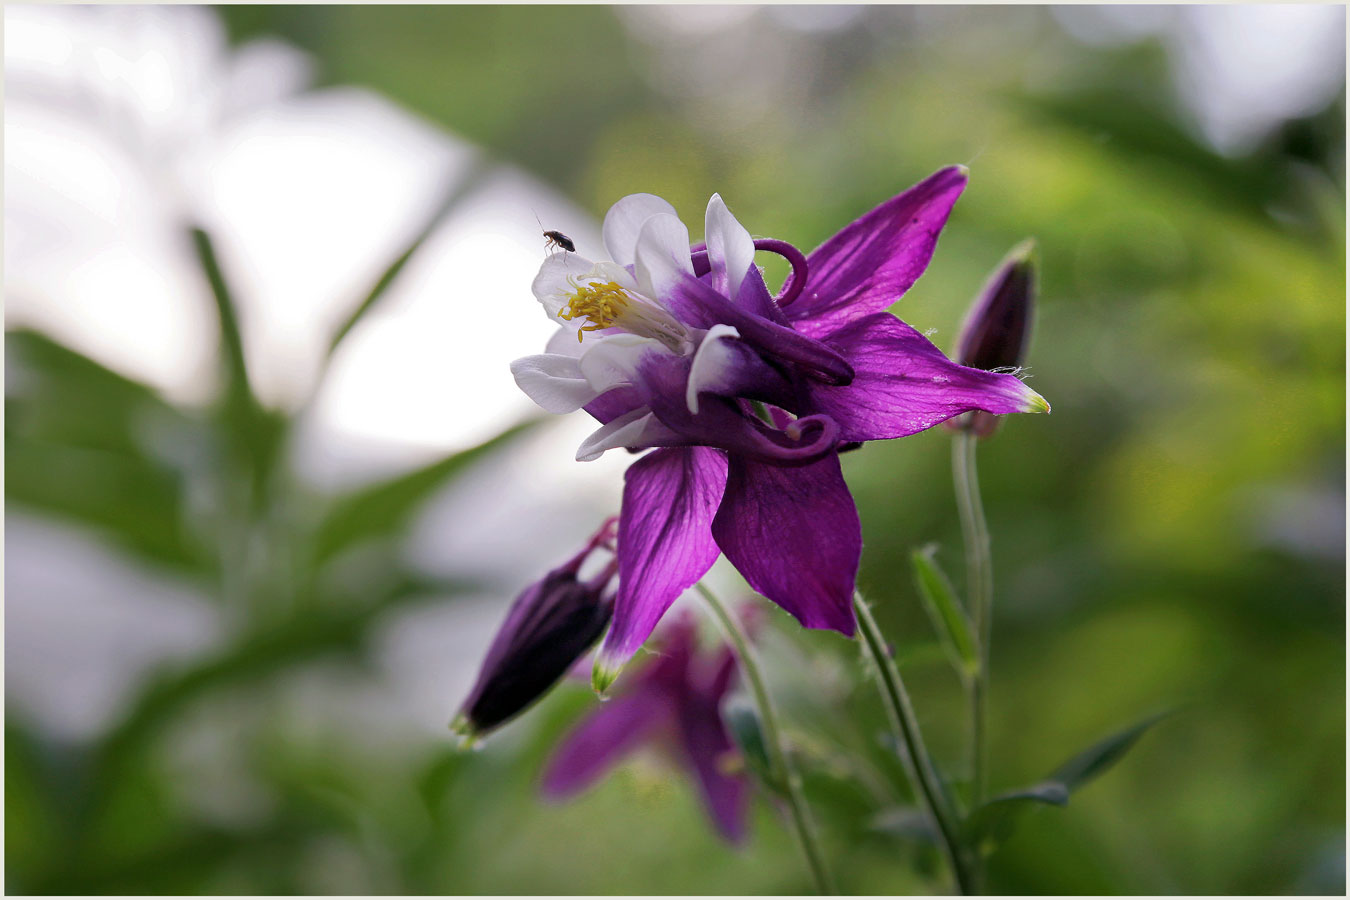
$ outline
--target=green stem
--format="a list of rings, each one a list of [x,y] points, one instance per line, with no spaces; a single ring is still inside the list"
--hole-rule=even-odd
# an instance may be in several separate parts
[[[771,773],[789,808],[794,829],[801,844],[819,894],[836,894],[835,889],[820,848],[817,833],[803,794],[800,777],[789,761],[784,741],[768,691],[744,631],[731,613],[703,583],[699,582],[696,586],[733,645],[747,683],[754,697],[765,738]]]
[[[917,719],[898,669],[886,648],[886,643],[877,623],[861,594],[854,592],[854,605],[864,646],[874,662],[878,681],[892,727],[900,744],[902,760],[918,796],[929,815],[940,843],[951,867],[960,892],[968,895],[975,891],[974,871],[959,836],[959,820],[957,812],[950,804],[922,738]]]
[[[979,666],[968,682],[971,718],[972,807],[980,805],[987,796],[988,766],[986,726],[987,722],[987,700],[992,618],[992,573],[990,540],[980,495],[975,453],[977,438],[967,430],[958,434],[953,441],[953,473],[964,543],[967,568],[967,588],[977,646]]]

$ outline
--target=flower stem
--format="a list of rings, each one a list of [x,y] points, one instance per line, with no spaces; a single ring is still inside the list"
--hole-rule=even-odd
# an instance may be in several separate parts
[[[953,440],[953,474],[964,542],[967,570],[967,588],[978,653],[978,668],[968,682],[971,721],[972,807],[977,806],[986,799],[988,773],[987,754],[986,715],[992,616],[992,571],[989,535],[980,495],[975,453],[977,438],[971,431],[962,431]]]
[[[901,749],[901,757],[911,781],[930,818],[961,893],[968,894],[975,892],[974,873],[969,856],[960,840],[958,814],[948,799],[923,741],[916,716],[898,669],[886,648],[886,643],[874,617],[860,593],[854,592],[854,605],[864,646],[874,663],[877,677],[887,712]]]
[[[818,894],[835,894],[836,890],[820,849],[817,833],[803,794],[800,777],[789,761],[783,738],[769,694],[745,633],[732,614],[703,583],[695,585],[733,645],[743,673],[754,697],[764,735],[772,775],[788,806],[794,828],[807,860]]]

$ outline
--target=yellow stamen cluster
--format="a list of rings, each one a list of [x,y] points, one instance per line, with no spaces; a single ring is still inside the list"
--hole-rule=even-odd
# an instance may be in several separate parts
[[[578,341],[582,340],[583,332],[600,330],[612,327],[623,317],[630,304],[630,300],[623,288],[615,282],[593,282],[583,286],[572,280],[572,284],[577,290],[568,297],[568,304],[558,312],[559,318],[569,321],[575,318],[587,319],[587,324],[579,326]]]

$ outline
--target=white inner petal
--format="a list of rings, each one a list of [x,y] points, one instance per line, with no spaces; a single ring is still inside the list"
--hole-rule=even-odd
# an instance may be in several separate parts
[[[714,194],[708,205],[705,222],[705,235],[710,261],[714,271],[725,272],[728,285],[727,295],[732,301],[736,299],[742,282],[754,258],[754,241],[750,234],[729,211],[719,194]]]
[[[560,355],[579,358],[588,347],[576,338],[578,329],[575,322],[564,322],[562,327],[547,342],[545,350],[546,354]]]
[[[660,215],[650,217],[642,227],[636,249],[635,275],[641,292],[659,301],[679,283],[682,275],[693,276],[694,272],[689,250],[689,235],[687,227],[675,216]]]
[[[571,356],[552,354],[541,354],[517,359],[511,363],[511,370],[517,384],[523,392],[542,408],[551,413],[562,414],[576,411],[599,396],[600,391],[594,388],[582,373],[578,359]]]
[[[739,332],[733,327],[722,323],[710,328],[693,357],[686,389],[686,404],[692,415],[699,412],[699,396],[704,390],[709,390],[726,382],[726,375],[734,361],[734,355],[728,344],[723,343],[723,339],[739,338]]]
[[[600,339],[590,346],[579,361],[579,372],[596,391],[602,392],[619,385],[631,383],[634,379],[641,357],[648,353],[665,353],[669,352],[659,340],[630,334],[617,334]]]
[[[576,456],[577,461],[592,461],[598,458],[609,449],[643,445],[650,432],[658,431],[664,434],[667,430],[655,417],[648,407],[641,407],[613,420],[592,433],[578,448]]]
[[[655,215],[677,215],[675,210],[666,200],[651,194],[639,193],[627,196],[616,202],[607,213],[602,228],[603,243],[611,259],[622,266],[632,265],[636,261],[635,250],[642,227],[647,219]]]

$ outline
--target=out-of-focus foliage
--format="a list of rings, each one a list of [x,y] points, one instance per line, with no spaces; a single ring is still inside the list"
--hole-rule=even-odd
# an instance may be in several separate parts
[[[978,457],[994,546],[996,614],[992,667],[992,783],[995,793],[1031,783],[1121,724],[1176,706],[1108,775],[1075,792],[1066,808],[1033,808],[990,860],[992,890],[1009,893],[1340,893],[1345,884],[1344,535],[1316,529],[1317,509],[1344,502],[1344,96],[1237,159],[1215,153],[1169,97],[1166,61],[1156,44],[1116,50],[1079,46],[1040,9],[869,9],[838,31],[804,32],[760,15],[753,52],[790,60],[776,86],[727,79],[700,94],[679,79],[677,57],[719,36],[633,25],[637,14],[600,7],[230,7],[221,10],[234,38],[276,34],[312,53],[326,82],[363,84],[554,183],[597,216],[626,192],[663,194],[692,223],[716,190],[751,230],[810,248],[862,212],[946,163],[968,163],[972,177],[925,276],[895,311],[945,348],[989,269],[1021,238],[1038,239],[1042,294],[1028,363],[1054,415],[1010,420]],[[405,603],[454,600],[466,587],[409,571],[398,547],[421,505],[516,434],[347,496],[312,496],[281,465],[290,423],[253,399],[231,336],[228,287],[216,284],[229,390],[213,409],[184,409],[32,331],[7,335],[6,486],[10,506],[82,526],[139,560],[191,580],[231,611],[225,645],[153,677],[109,731],[88,744],[59,743],[12,713],[6,721],[6,874],[11,892],[786,893],[810,890],[793,841],[759,800],[750,845],[734,852],[716,842],[691,791],[666,769],[640,758],[574,804],[541,806],[535,784],[550,745],[591,701],[583,687],[566,685],[476,755],[431,741],[380,754],[346,740],[338,722],[292,720],[278,694],[309,675],[359,683],[380,616]],[[853,644],[770,617],[763,647],[842,889],[865,894],[932,890],[938,857],[902,814],[875,828],[875,814],[911,803]],[[911,552],[936,539],[938,562],[955,574],[961,558],[945,431],[849,453],[845,465],[867,537],[861,582],[896,647],[932,748],[959,783],[965,722],[960,691],[914,588]],[[222,747],[209,772],[185,768],[169,750],[183,736],[205,734]],[[242,813],[220,814],[207,794],[247,793]]]

